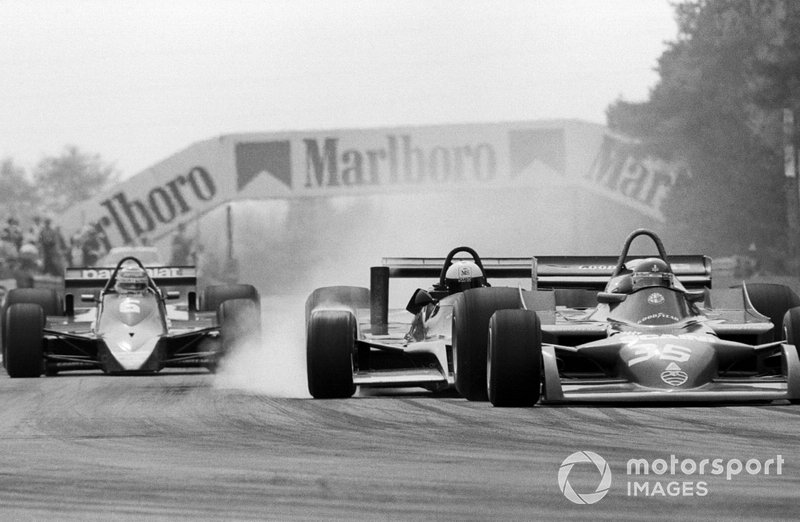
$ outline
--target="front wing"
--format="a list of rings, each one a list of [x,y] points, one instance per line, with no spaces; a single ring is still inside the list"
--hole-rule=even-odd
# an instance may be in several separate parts
[[[595,402],[738,402],[750,401],[800,400],[800,360],[795,346],[781,345],[785,371],[783,376],[715,379],[711,382],[696,388],[667,390],[646,387],[632,382],[620,379],[568,379],[560,377],[557,366],[555,349],[554,345],[543,345],[542,350],[543,373],[542,394],[542,403]]]
[[[98,369],[111,373],[122,372],[123,369],[113,356],[102,338],[92,332],[88,324],[81,328],[74,324],[50,325],[44,331],[44,348],[43,353],[47,370],[50,374],[65,371]],[[219,328],[216,324],[188,327],[188,325],[173,324],[168,333],[160,338],[152,353],[138,371],[158,371],[166,367],[212,367],[223,354]]]
[[[362,363],[355,366],[353,375],[354,385],[366,387],[420,387],[435,390],[445,389],[454,385],[454,379],[451,366],[451,347],[448,339],[413,342],[407,342],[404,336],[410,326],[405,322],[389,322],[387,334],[372,334],[368,332],[369,325],[361,324],[362,334],[356,342],[357,361]]]

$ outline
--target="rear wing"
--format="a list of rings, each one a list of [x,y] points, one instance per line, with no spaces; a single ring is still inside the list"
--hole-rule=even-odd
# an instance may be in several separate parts
[[[541,256],[528,258],[481,258],[486,278],[531,278],[533,289],[543,288],[548,289],[564,288],[585,289],[601,291],[608,282],[618,261],[618,257],[606,256]],[[373,267],[373,271],[383,272],[384,277],[403,278],[439,278],[445,258],[384,258],[382,267]],[[673,271],[682,284],[689,289],[699,289],[711,286],[711,260],[708,256],[694,255],[675,255],[668,258]],[[648,256],[630,256],[629,259],[640,259]]]
[[[384,258],[382,262],[384,267],[388,268],[388,277],[401,278],[439,278],[446,258]],[[480,258],[487,278],[525,278],[532,277],[533,271],[532,258]]]
[[[596,290],[600,291],[604,289],[610,278],[619,258],[610,256],[544,256],[534,258],[535,274],[533,281],[533,288],[567,288]],[[711,287],[712,280],[711,273],[711,260],[708,256],[694,255],[674,255],[667,258],[676,277],[687,289],[696,290]],[[629,256],[628,259],[641,259],[649,256]]]
[[[115,267],[70,267],[65,270],[65,293],[79,294],[84,293],[96,293],[105,286],[114,271]],[[197,275],[196,268],[192,266],[172,266],[170,267],[146,267],[145,269],[158,287],[166,291],[180,291],[183,295],[189,286],[193,291],[197,284]]]
[[[532,289],[583,289],[595,291],[603,291],[615,268],[619,258],[611,256],[540,256],[536,257],[481,258],[486,278],[490,280],[498,278],[531,279]],[[446,258],[383,258],[382,265],[371,267],[370,282],[371,333],[385,333],[388,319],[389,278],[439,278]],[[667,257],[676,276],[687,289],[711,288],[711,258],[699,255],[678,255]],[[628,259],[641,259],[649,256],[629,256]]]

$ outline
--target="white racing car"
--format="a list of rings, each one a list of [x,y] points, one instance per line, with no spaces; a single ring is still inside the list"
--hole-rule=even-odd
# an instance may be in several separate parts
[[[83,267],[66,269],[64,294],[48,289],[17,289],[9,291],[3,312],[3,363],[9,377],[37,377],[43,374],[54,375],[62,371],[96,369],[112,374],[156,372],[168,367],[202,367],[214,371],[222,357],[234,346],[246,339],[260,337],[260,297],[252,285],[209,286],[198,297],[195,268],[191,267],[147,267],[135,257],[124,257],[112,268]]]

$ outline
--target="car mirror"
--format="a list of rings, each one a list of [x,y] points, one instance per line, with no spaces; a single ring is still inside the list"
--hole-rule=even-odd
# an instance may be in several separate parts
[[[616,293],[606,292],[599,292],[597,295],[597,299],[598,303],[605,304],[617,304],[622,302],[626,300],[627,294]]]
[[[705,300],[705,291],[700,291],[686,291],[685,296],[686,300],[691,303],[697,303]]]
[[[418,288],[412,296],[406,308],[407,311],[415,315],[421,311],[425,306],[436,301],[435,300],[428,291],[420,288]]]
[[[81,294],[80,298],[81,302],[88,303],[92,303],[96,302],[96,298],[95,298],[94,294]]]
[[[181,291],[168,291],[166,294],[166,299],[171,300],[173,300],[180,299],[181,295]]]

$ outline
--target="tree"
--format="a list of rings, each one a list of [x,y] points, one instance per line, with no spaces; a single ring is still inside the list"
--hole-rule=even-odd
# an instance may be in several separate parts
[[[9,216],[13,216],[19,218],[28,216],[33,210],[37,202],[37,196],[36,191],[33,185],[26,175],[24,169],[16,165],[11,158],[4,158],[0,164],[0,205]]]
[[[65,148],[59,156],[46,156],[39,162],[34,172],[34,179],[38,193],[43,203],[49,208],[56,212],[62,211],[74,203],[88,199],[101,192],[110,185],[118,181],[119,173],[113,165],[105,163],[98,154],[91,154],[82,152],[75,146],[70,145]]]
[[[711,255],[736,253],[754,242],[761,248],[786,244],[786,207],[779,108],[791,97],[776,87],[791,59],[800,60],[799,47],[791,50],[779,36],[785,31],[799,37],[793,25],[800,23],[795,5],[781,0],[698,0],[676,5],[679,35],[658,60],[659,82],[651,91],[649,100],[643,103],[615,102],[607,111],[609,126],[617,131],[642,138],[652,153],[669,158],[677,156],[688,163],[693,178],[678,185],[665,205],[665,213],[674,219],[670,241],[684,249],[705,248]]]

